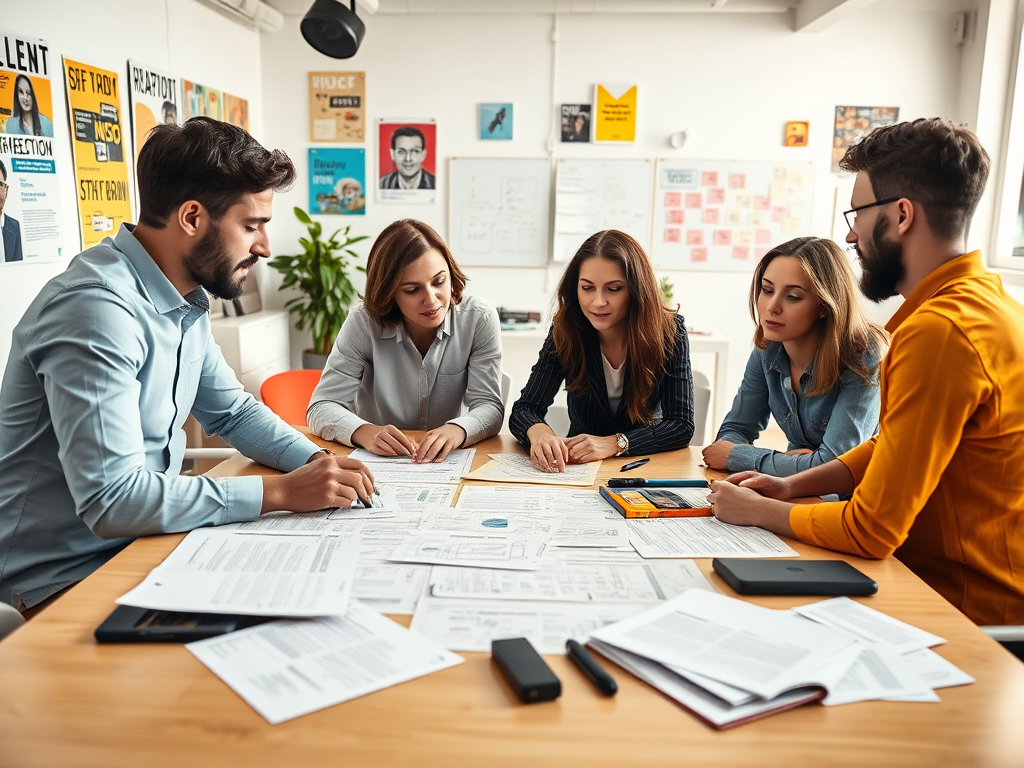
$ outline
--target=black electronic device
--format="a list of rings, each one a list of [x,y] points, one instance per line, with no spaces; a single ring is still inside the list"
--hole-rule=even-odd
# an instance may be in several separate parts
[[[544,661],[526,638],[512,638],[492,641],[492,658],[499,668],[515,694],[523,703],[530,703],[555,700],[561,693],[561,682]]]
[[[234,615],[176,612],[127,606],[118,606],[93,633],[98,643],[131,643],[168,642],[183,643],[220,635],[268,621],[265,617]]]
[[[712,568],[738,593],[752,595],[866,596],[875,594],[878,589],[877,583],[843,560],[800,560],[716,558],[712,560]]]

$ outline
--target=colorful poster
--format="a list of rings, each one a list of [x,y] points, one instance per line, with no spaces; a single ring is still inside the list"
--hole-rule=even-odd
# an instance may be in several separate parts
[[[785,130],[784,146],[789,147],[805,147],[808,145],[809,131],[809,122],[805,121],[788,121]]]
[[[365,150],[361,148],[310,148],[309,153],[309,214],[365,215]]]
[[[198,116],[204,116],[219,120],[223,119],[221,100],[221,91],[186,80],[183,83],[183,96],[185,111],[184,120]]]
[[[248,100],[225,92],[223,94],[223,104],[224,120],[229,123],[250,132],[249,111]]]
[[[79,202],[79,222],[83,248],[88,248],[115,233],[121,224],[132,220],[127,164],[124,149],[119,78],[116,73],[64,58],[63,62],[69,114],[73,128],[72,149],[76,178],[76,189]]]
[[[360,143],[365,141],[365,98],[366,81],[365,72],[309,72],[310,142]]]
[[[597,84],[595,89],[594,122],[595,129],[594,142],[609,142],[618,143],[635,141],[636,130],[637,98],[638,86],[623,84]]]
[[[378,155],[379,161],[378,202],[385,203],[433,204],[436,200],[436,120],[381,120],[378,129]]]
[[[586,143],[590,142],[591,104],[561,104],[561,143]]]
[[[63,256],[63,238],[57,165],[54,156],[52,87],[50,69],[52,60],[47,43],[34,38],[1,32],[5,56],[0,56],[0,232],[0,267],[56,260]]]
[[[480,140],[511,140],[513,136],[513,103],[482,103],[480,107],[480,115],[479,136]]]
[[[858,142],[877,128],[896,123],[899,118],[899,107],[860,107],[836,106],[832,163],[832,173],[840,172],[839,163],[848,147]]]
[[[156,125],[166,123],[175,124],[179,123],[180,101],[179,79],[172,75],[129,60],[128,65],[129,103],[134,155],[136,159],[150,132]]]

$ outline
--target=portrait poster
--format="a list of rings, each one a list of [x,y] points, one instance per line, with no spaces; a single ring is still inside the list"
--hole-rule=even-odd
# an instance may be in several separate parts
[[[183,88],[184,120],[199,116],[203,116],[223,121],[223,115],[221,101],[222,96],[221,91],[187,80],[183,80]]]
[[[117,73],[63,58],[69,116],[73,127],[72,149],[79,209],[79,225],[83,248],[88,248],[98,243],[105,237],[114,235],[122,223],[131,223],[132,215],[121,113],[120,82]]]
[[[361,148],[310,148],[309,153],[309,213],[325,215],[365,215],[365,150]]]
[[[309,130],[310,142],[361,143],[365,141],[365,114],[366,80],[365,72],[309,72],[308,79],[310,123]]]
[[[479,136],[480,140],[511,140],[513,136],[513,125],[514,109],[512,103],[481,103],[480,108],[480,115]]]
[[[561,143],[590,143],[591,109],[591,104],[561,104]]]
[[[385,204],[432,204],[436,202],[436,119],[408,120],[383,119],[378,124],[378,201]]]
[[[60,201],[59,170],[54,154],[52,89],[51,70],[54,60],[46,42],[35,38],[1,31],[5,55],[0,58],[0,162],[3,166],[3,180],[7,187],[0,187],[0,214],[2,234],[0,238],[0,267],[57,260],[65,255]]]
[[[594,142],[599,143],[613,143],[634,142],[636,134],[637,104],[638,87],[633,84],[596,84],[593,123],[594,121]]]
[[[848,147],[857,143],[877,128],[896,123],[899,118],[899,107],[864,107],[836,106],[832,162],[832,173],[840,173],[839,163]]]
[[[129,106],[134,154],[136,159],[151,130],[158,124],[178,124],[180,112],[180,80],[175,76],[155,69],[129,59],[128,64]]]
[[[784,142],[784,146],[789,147],[807,147],[809,138],[809,122],[805,121],[787,121],[785,129]]]
[[[250,132],[249,109],[248,100],[225,92],[223,94],[223,105],[224,121],[241,128],[247,132]]]

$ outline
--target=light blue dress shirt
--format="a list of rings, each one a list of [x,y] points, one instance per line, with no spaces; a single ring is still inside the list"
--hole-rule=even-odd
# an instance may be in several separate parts
[[[208,299],[200,288],[183,298],[132,234],[132,227],[124,225],[115,236],[73,258],[66,271],[48,282],[17,325],[0,394],[0,601],[28,608],[87,575],[137,537],[257,518],[262,504],[261,477],[215,478],[179,476],[185,443],[182,425],[190,411],[208,434],[218,434],[247,457],[287,472],[302,466],[319,448],[244,391],[211,336]]]
[[[782,477],[828,462],[877,434],[880,404],[876,353],[866,354],[865,363],[869,370],[876,368],[871,384],[849,369],[844,369],[839,379],[828,393],[816,396],[797,395],[792,388],[789,358],[782,343],[770,342],[765,350],[754,349],[749,357],[739,392],[715,439],[736,443],[728,458],[728,469],[732,472],[751,470]],[[769,414],[774,417],[789,441],[789,450],[804,448],[812,450],[811,454],[789,456],[784,453],[750,445],[767,425]],[[812,383],[813,362],[800,377],[800,390],[805,393]]]

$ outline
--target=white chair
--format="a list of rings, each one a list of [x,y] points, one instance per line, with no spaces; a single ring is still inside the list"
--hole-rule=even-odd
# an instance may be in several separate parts
[[[500,387],[501,393],[501,399],[507,415],[511,407],[510,398],[514,389],[514,380],[508,373],[503,370],[501,372],[501,383]]]
[[[2,639],[21,626],[25,623],[25,619],[19,611],[13,607],[5,603],[0,602],[0,639]]]
[[[558,435],[564,438],[568,433],[570,426],[570,421],[567,406],[561,405],[551,405],[548,409],[545,416],[545,421],[550,428]]]
[[[709,380],[704,374],[698,371],[692,371],[694,402],[694,434],[691,441],[692,445],[707,445],[705,432],[707,423],[707,419],[711,397],[711,389]]]

